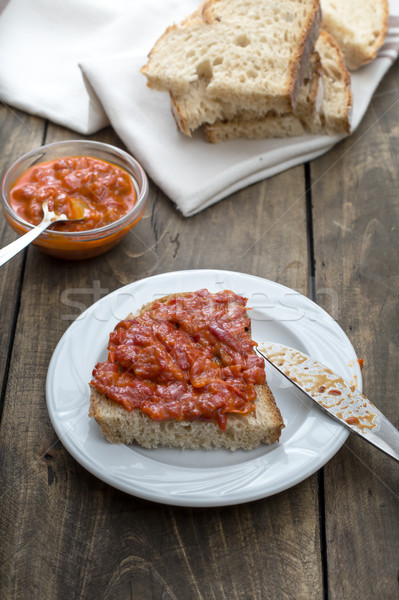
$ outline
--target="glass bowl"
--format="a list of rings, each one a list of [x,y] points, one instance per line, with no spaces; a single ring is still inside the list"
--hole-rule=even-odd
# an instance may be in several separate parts
[[[34,225],[23,219],[13,211],[9,203],[9,193],[16,180],[30,167],[59,158],[79,156],[88,156],[106,161],[127,171],[133,180],[136,189],[137,199],[131,210],[119,219],[107,225],[94,229],[70,232],[48,229],[41,234],[33,243],[46,253],[59,258],[79,260],[93,257],[106,252],[117,244],[142,217],[146,207],[148,194],[148,180],[142,167],[132,156],[120,149],[105,143],[85,140],[71,140],[52,143],[38,148],[20,157],[10,166],[3,177],[1,195],[3,212],[8,223],[18,234],[22,235],[32,229]]]

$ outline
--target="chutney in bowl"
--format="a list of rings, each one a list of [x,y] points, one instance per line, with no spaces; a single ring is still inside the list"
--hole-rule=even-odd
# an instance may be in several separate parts
[[[125,151],[105,143],[85,140],[72,140],[49,144],[36,149],[17,159],[6,171],[2,184],[2,205],[6,220],[15,231],[22,235],[40,223],[43,215],[41,205],[46,199],[51,210],[65,213],[68,218],[75,218],[76,210],[85,212],[81,221],[54,223],[33,242],[43,251],[58,258],[80,260],[100,255],[115,246],[142,217],[146,207],[148,194],[148,181],[142,166]]]

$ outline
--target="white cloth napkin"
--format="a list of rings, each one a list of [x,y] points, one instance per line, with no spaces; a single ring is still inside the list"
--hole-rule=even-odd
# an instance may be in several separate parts
[[[185,216],[190,216],[239,189],[323,154],[339,141],[341,137],[308,136],[279,140],[238,140],[216,145],[206,144],[199,132],[189,139],[178,131],[170,112],[168,94],[153,91],[146,87],[146,79],[139,71],[155,41],[171,23],[178,22],[197,7],[199,0],[148,0],[139,3],[130,0],[67,0],[10,0],[0,16],[0,97],[6,104],[49,119],[82,134],[91,134],[110,122],[131,153],[140,161],[149,175],[174,202]],[[387,40],[377,59],[352,75],[353,104],[352,131],[358,126],[380,81],[398,55],[399,45],[399,0],[390,0],[391,27]]]

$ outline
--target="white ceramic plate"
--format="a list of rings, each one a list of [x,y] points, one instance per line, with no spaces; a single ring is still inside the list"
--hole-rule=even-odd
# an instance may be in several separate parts
[[[109,333],[120,320],[146,303],[167,294],[207,288],[212,292],[229,289],[247,297],[251,312],[253,338],[259,342],[269,340],[283,343],[314,357],[349,380],[357,379],[357,386],[361,388],[361,375],[353,347],[340,327],[326,312],[304,296],[282,285],[254,276],[227,271],[209,270],[190,270],[163,274],[138,281],[115,291],[94,304],[71,325],[58,344],[49,366],[46,389],[48,411],[53,425],[62,443],[76,460],[94,475],[116,488],[145,499],[181,506],[221,506],[245,502],[269,496],[293,486],[318,470],[336,453],[348,436],[347,430],[327,416],[272,368],[267,366],[267,378],[283,416],[285,426],[279,443],[248,452],[220,450],[211,451],[168,449],[147,450],[134,446],[114,445],[107,442],[94,420],[88,417],[90,379],[93,367],[98,361],[105,360]]]

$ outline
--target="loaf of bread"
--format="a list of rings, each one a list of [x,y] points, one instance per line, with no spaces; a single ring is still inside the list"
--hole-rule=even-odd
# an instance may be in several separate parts
[[[322,28],[329,32],[335,39],[343,54],[346,66],[351,70],[355,70],[374,59],[385,38],[388,28],[388,21],[389,11],[388,0],[321,0],[322,13],[323,17]]]
[[[195,89],[205,90],[206,98],[234,105],[235,110],[265,111],[269,109],[288,110],[295,106],[311,52],[319,33],[321,17],[319,0],[281,0],[277,2],[270,0],[207,0],[196,13],[179,25],[169,27],[150,52],[148,62],[141,70],[150,88],[169,92],[177,99]]]
[[[315,47],[320,57],[321,65],[321,84],[322,94],[318,97],[321,101],[319,107],[315,89],[304,84],[302,88],[301,100],[295,110],[283,114],[269,113],[265,117],[248,120],[239,116],[229,120],[219,120],[213,123],[205,125],[205,133],[208,142],[216,143],[241,137],[251,139],[288,137],[302,135],[309,133],[333,135],[350,133],[350,116],[352,101],[352,95],[350,89],[350,76],[343,62],[342,55],[332,36],[325,32],[321,32]]]
[[[192,293],[167,296],[144,306],[136,315],[131,315],[114,330],[117,334],[111,334],[109,348],[112,356],[107,362],[96,365],[93,375],[89,416],[95,419],[106,437],[111,443],[136,444],[146,448],[164,447],[199,448],[209,449],[218,448],[251,450],[262,444],[271,444],[278,441],[284,424],[272,393],[265,380],[263,364],[253,350],[254,343],[250,339],[250,322],[245,311],[245,300],[229,291],[211,294],[205,289]],[[226,381],[222,382],[216,378],[202,387],[206,394],[198,397],[193,418],[174,418],[167,414],[168,405],[159,396],[159,390],[167,388],[158,387],[158,374],[150,384],[154,392],[155,418],[145,411],[145,405],[139,408],[123,404],[117,396],[120,391],[123,395],[128,385],[143,372],[142,355],[133,354],[148,344],[145,350],[151,358],[157,350],[144,340],[142,332],[136,328],[137,319],[144,319],[145,328],[153,327],[157,346],[160,339],[162,344],[160,351],[169,353],[163,360],[173,360],[172,370],[184,364],[189,354],[182,351],[162,334],[169,326],[177,329],[180,335],[189,336],[188,341],[196,356],[198,352],[214,353],[212,360],[221,365],[220,372],[227,368]],[[261,383],[254,384],[256,399],[244,405],[239,392],[235,391],[234,406],[243,406],[242,411],[229,405],[231,412],[221,413],[197,412],[212,407],[213,390],[225,385],[234,390],[242,390],[230,374],[237,369],[259,369],[261,364]],[[239,368],[240,359],[231,360],[235,353],[233,339],[240,340],[250,350]],[[104,394],[104,373],[109,369],[115,369],[115,364],[118,369],[117,381]],[[194,371],[198,362],[194,362],[188,370],[190,381],[189,386],[199,384]],[[200,306],[193,312],[190,304],[194,294],[198,295]],[[120,356],[137,356],[130,366]],[[118,347],[115,338],[122,327],[123,340]],[[215,421],[214,414],[223,417],[223,428],[220,422]],[[156,365],[150,363],[146,366],[153,374]],[[217,411],[223,411],[222,406],[216,398]],[[176,308],[171,318],[170,309],[177,301]],[[175,385],[181,381],[168,380],[168,385]],[[184,394],[176,399],[184,405]],[[116,397],[110,398],[107,394],[113,395],[116,389]],[[245,371],[245,378],[250,377],[249,371]],[[229,330],[232,335],[229,343]]]

